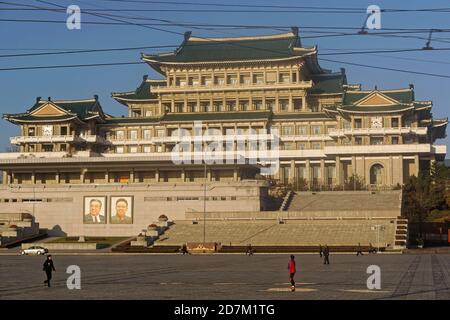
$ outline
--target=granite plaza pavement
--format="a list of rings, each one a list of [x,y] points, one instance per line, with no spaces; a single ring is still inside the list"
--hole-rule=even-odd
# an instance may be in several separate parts
[[[53,276],[52,287],[48,288],[43,286],[44,274],[41,267],[45,257],[32,256],[4,255],[0,257],[0,300],[13,299],[185,299],[284,299],[440,299],[450,299],[450,254],[368,254],[358,257],[352,254],[332,254],[330,258],[331,265],[323,265],[318,255],[306,254],[296,254],[298,271],[296,276],[297,292],[290,292],[288,280],[287,265],[289,254],[258,254],[250,256],[232,254],[226,255],[103,255],[61,255],[53,254],[56,271]],[[78,265],[81,269],[81,290],[69,290],[66,285],[67,274],[65,269],[70,265]],[[369,275],[365,271],[369,265],[378,265],[381,269],[381,290],[368,290],[366,284]]]

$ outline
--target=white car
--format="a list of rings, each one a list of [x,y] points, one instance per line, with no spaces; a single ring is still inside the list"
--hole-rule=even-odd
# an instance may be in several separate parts
[[[23,255],[43,255],[47,253],[48,253],[48,249],[38,246],[33,246],[27,249],[22,250],[21,253]]]

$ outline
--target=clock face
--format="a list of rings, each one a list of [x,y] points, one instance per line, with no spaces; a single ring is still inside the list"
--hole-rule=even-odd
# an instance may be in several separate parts
[[[43,131],[43,135],[46,136],[52,136],[53,134],[53,126],[49,125],[47,125],[42,127]]]
[[[374,128],[382,128],[383,126],[383,124],[382,117],[373,117],[371,120],[371,127]]]

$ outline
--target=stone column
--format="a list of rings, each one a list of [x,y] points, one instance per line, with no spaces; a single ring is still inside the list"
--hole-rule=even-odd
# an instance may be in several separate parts
[[[404,182],[403,171],[404,173],[403,169],[404,163],[403,159],[403,155],[400,155],[399,158],[399,177],[400,183],[402,186]]]
[[[3,171],[3,184],[8,184],[8,175],[6,171]]]
[[[419,174],[419,168],[420,170],[419,166],[420,162],[419,161],[419,156],[417,153],[414,157],[415,170],[414,173],[417,178]]]
[[[336,163],[335,167],[336,175],[336,184],[339,185],[341,184],[341,165],[340,156],[336,156]]]
[[[130,172],[130,183],[134,183],[135,179],[134,181],[135,176],[134,169],[131,169]]]
[[[320,161],[320,166],[321,178],[322,186],[325,186],[326,185],[325,172],[325,161],[326,160],[322,159]]]
[[[36,184],[36,175],[34,169],[31,174],[31,182],[32,184]]]
[[[234,168],[233,171],[233,181],[236,181],[234,182],[238,181],[238,173],[237,168]]]
[[[185,182],[186,178],[185,180],[186,177],[185,170],[184,167],[181,171],[181,181],[184,182]]]
[[[110,171],[106,170],[105,175],[105,183],[109,183],[109,172]]]
[[[155,172],[155,181],[158,182],[159,182],[160,174],[159,170],[158,168]]]
[[[55,175],[56,180],[56,184],[60,184],[60,171],[58,171],[60,170],[56,171],[56,177]]]
[[[357,174],[356,165],[356,156],[352,156],[351,162],[352,166],[352,174],[355,175]]]
[[[389,182],[392,187],[394,184],[394,176],[393,178],[394,174],[393,163],[393,158],[391,154],[389,157],[389,175],[390,173]]]
[[[311,186],[311,172],[310,161],[308,158],[305,162],[305,178],[308,186]]]
[[[295,176],[295,160],[291,160],[290,163],[290,167],[288,181],[289,183],[294,184]]]
[[[84,184],[85,180],[85,177],[86,169],[82,169],[80,173],[80,183],[83,184]]]

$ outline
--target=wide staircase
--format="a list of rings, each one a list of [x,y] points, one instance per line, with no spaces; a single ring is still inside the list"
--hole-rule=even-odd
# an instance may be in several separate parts
[[[297,192],[293,197],[287,210],[290,211],[338,211],[342,210],[353,211],[396,211],[400,210],[401,202],[401,191],[370,192],[368,191],[358,191],[360,192],[348,191],[338,192]]]
[[[400,216],[401,208],[401,191],[372,192],[362,191],[360,192],[298,192],[292,195],[288,206],[278,211],[229,213],[223,212],[214,212],[206,213],[206,224],[203,218],[203,214],[188,214],[186,220],[175,221],[165,233],[154,243],[154,247],[167,246],[180,246],[187,243],[215,242],[228,247],[244,247],[250,244],[255,247],[301,248],[314,247],[321,245],[328,245],[337,248],[355,248],[359,245],[366,248],[373,247],[379,247],[385,250],[405,249],[407,236],[407,220]]]
[[[393,249],[395,245],[395,234],[396,228],[395,219],[375,219],[373,220],[328,220],[284,221],[280,223],[280,221],[207,221],[205,228],[205,242],[215,242],[229,246],[244,246],[248,244],[255,246],[314,246],[326,244],[336,246],[348,246],[360,244],[364,246],[370,245]],[[203,242],[204,228],[203,223],[194,224],[189,221],[180,221],[173,224],[154,245],[180,245],[191,242]]]

